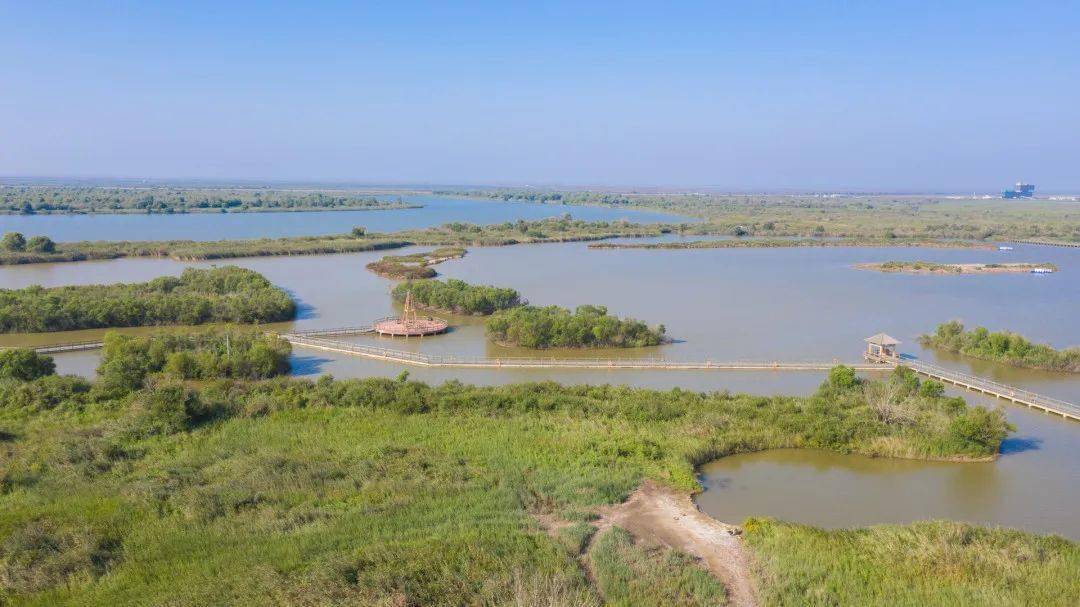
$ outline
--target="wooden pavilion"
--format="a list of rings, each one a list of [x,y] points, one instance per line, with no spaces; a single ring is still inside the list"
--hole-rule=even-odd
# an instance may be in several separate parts
[[[864,340],[867,344],[867,348],[865,353],[865,357],[868,361],[875,362],[888,362],[895,361],[898,357],[897,346],[902,342],[884,333],[878,333]]]

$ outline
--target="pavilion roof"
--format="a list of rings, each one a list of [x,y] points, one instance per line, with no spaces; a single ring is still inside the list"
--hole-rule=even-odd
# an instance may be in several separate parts
[[[900,341],[884,333],[879,333],[863,340],[869,343],[882,346],[895,345],[899,345]]]

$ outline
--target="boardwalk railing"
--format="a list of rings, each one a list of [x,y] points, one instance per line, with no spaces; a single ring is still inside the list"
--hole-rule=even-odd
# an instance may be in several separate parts
[[[827,370],[839,364],[846,364],[841,361],[817,361],[801,362],[779,361],[679,361],[655,358],[642,359],[622,358],[603,359],[599,358],[538,358],[516,357],[490,358],[426,354],[385,348],[292,333],[280,336],[295,345],[355,355],[363,357],[423,366],[489,368],[572,368],[595,369],[670,369],[787,370]],[[882,365],[862,363],[846,363],[859,370],[880,370]]]
[[[50,353],[55,353],[81,351],[99,349],[105,344],[101,341],[85,341],[83,342],[75,342],[37,346],[29,346],[37,352],[45,354]]]
[[[471,368],[535,368],[717,370],[769,370],[808,371],[827,370],[839,364],[845,364],[858,370],[883,370],[899,364],[934,379],[1062,416],[1080,422],[1080,406],[1065,401],[994,381],[920,361],[906,355],[901,358],[862,363],[844,363],[838,360],[801,362],[779,361],[679,361],[656,358],[644,359],[622,358],[600,359],[533,358],[517,357],[493,358],[436,355],[365,345],[329,338],[373,333],[371,326],[294,331],[279,336],[294,345],[359,356],[366,358],[421,366]],[[84,341],[32,347],[39,353],[57,353],[97,349],[103,346],[102,341]]]
[[[363,325],[365,326],[342,327],[323,329],[312,329],[292,331],[288,335],[294,335],[310,337],[323,337],[344,336],[368,334],[374,331],[373,325]]]
[[[1080,406],[1065,401],[994,381],[905,357],[899,363],[919,373],[938,380],[979,392],[1045,411],[1062,415],[1064,417],[1080,421]]]

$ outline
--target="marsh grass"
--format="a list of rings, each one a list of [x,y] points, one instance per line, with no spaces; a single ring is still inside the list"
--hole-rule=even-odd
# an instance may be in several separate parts
[[[933,521],[902,526],[886,525],[862,529],[830,531],[766,519],[750,519],[744,523],[745,537],[761,565],[762,597],[768,605],[951,606],[1068,606],[1080,604],[1080,586],[1075,573],[1080,570],[1080,548],[1076,543],[1052,536],[1042,536],[1005,529],[990,529],[957,522]]]
[[[873,450],[881,438],[892,438],[894,451],[912,457],[988,456],[999,446],[955,440],[947,423],[967,413],[946,399],[908,395],[920,413],[910,425],[883,423],[865,399],[866,386],[838,371],[814,398],[770,397],[546,383],[488,387],[389,380],[204,380],[194,383],[159,375],[144,388],[124,393],[50,375],[30,382],[0,381],[0,423],[9,438],[0,447],[0,538],[45,537],[51,551],[39,558],[41,541],[16,541],[0,547],[0,565],[13,580],[36,580],[2,585],[0,598],[14,605],[217,604],[351,604],[378,605],[591,604],[596,596],[573,551],[587,540],[589,512],[622,500],[647,477],[689,491],[696,490],[695,465],[725,454],[777,447],[810,447],[849,451]],[[719,586],[682,556],[647,550],[616,533],[599,553],[609,601],[616,604],[669,604],[718,596]],[[580,522],[557,540],[540,530],[533,514]],[[106,558],[87,556],[105,546]],[[181,401],[184,407],[151,406]]]
[[[714,606],[727,604],[727,590],[695,558],[679,551],[657,545],[647,545],[643,540],[635,540],[625,529],[614,527],[605,531],[597,538],[589,556],[599,589],[607,605],[625,607],[648,606]]]

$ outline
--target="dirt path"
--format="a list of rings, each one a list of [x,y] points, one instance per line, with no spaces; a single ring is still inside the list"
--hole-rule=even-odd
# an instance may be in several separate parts
[[[647,480],[622,504],[605,508],[601,513],[601,519],[596,523],[600,531],[614,525],[624,528],[636,537],[654,541],[700,558],[714,575],[726,585],[729,595],[729,604],[735,607],[752,607],[758,604],[751,568],[750,556],[740,537],[732,533],[736,528],[718,521],[699,511],[690,496],[661,486]]]

